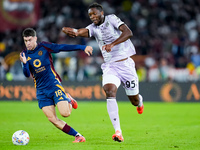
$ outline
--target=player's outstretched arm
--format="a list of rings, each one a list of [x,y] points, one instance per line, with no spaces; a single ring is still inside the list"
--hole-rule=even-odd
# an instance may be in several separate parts
[[[89,56],[91,56],[93,51],[93,48],[91,46],[87,46],[84,51],[85,51],[85,53]]]
[[[89,37],[89,33],[88,29],[84,28],[78,29],[76,29],[68,27],[63,27],[62,29],[62,33],[63,32],[69,36],[71,37],[75,37],[79,36],[84,37]]]

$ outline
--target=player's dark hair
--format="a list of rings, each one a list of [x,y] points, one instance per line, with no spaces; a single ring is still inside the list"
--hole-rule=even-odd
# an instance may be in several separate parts
[[[32,37],[36,36],[36,31],[32,28],[27,28],[23,31],[22,36],[25,37],[34,36]]]
[[[99,4],[95,2],[96,3],[91,4],[88,8],[88,9],[93,8],[95,8],[99,10],[99,11],[103,11],[103,9],[102,5]]]

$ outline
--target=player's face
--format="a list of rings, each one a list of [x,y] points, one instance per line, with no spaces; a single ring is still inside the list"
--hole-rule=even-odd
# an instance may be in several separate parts
[[[91,8],[88,10],[88,14],[91,20],[95,25],[99,25],[103,23],[104,19],[104,16],[103,11],[99,11],[99,10],[95,8]]]
[[[28,50],[34,50],[37,45],[37,37],[36,36],[32,37],[34,36],[30,36],[28,37],[24,37],[24,42],[27,49]]]

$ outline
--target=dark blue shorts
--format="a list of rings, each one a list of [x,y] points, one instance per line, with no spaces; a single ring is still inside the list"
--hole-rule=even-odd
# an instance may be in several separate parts
[[[60,101],[68,101],[69,103],[70,99],[66,96],[64,89],[61,85],[56,85],[50,89],[41,90],[37,90],[37,96],[39,108],[42,109],[42,107],[53,105],[55,105]]]

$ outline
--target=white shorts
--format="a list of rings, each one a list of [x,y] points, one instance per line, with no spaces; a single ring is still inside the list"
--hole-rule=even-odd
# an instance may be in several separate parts
[[[138,78],[135,67],[135,62],[130,58],[129,58],[126,60],[117,62],[107,63],[103,63],[101,66],[101,68],[103,72],[103,78],[102,83],[103,87],[105,84],[111,83],[116,85],[117,87],[118,88],[122,82],[123,87],[125,90],[127,95],[137,95],[139,92],[139,83]]]

